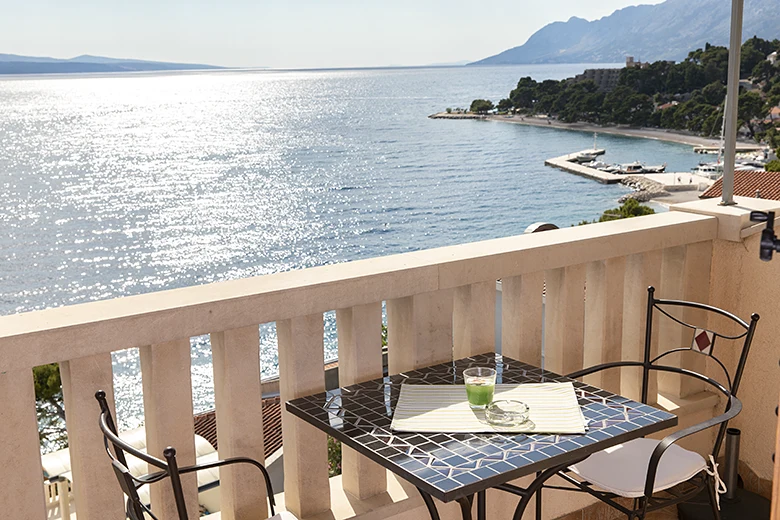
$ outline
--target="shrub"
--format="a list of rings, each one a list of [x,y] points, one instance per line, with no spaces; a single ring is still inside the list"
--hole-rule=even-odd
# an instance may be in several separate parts
[[[766,171],[771,172],[780,172],[780,160],[774,160],[769,162],[768,162],[765,167]]]

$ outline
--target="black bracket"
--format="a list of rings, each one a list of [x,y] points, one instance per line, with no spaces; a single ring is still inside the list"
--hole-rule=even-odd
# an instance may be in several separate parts
[[[780,251],[780,242],[774,232],[774,228],[775,212],[770,212],[752,211],[749,218],[753,222],[767,222],[766,228],[762,232],[760,247],[760,259],[764,261],[771,261],[775,251]]]

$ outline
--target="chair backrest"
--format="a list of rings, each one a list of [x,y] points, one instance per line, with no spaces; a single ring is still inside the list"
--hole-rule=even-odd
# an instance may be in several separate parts
[[[671,372],[698,379],[714,387],[729,399],[736,398],[759,316],[753,313],[749,323],[722,309],[701,303],[677,300],[668,300],[655,298],[655,288],[650,286],[648,292],[645,343],[643,365],[642,402],[647,403],[650,371],[660,371]],[[691,330],[692,337],[690,346],[675,346],[652,357],[652,340],[654,329],[654,311],[658,311],[659,315]],[[659,361],[674,353],[689,351],[709,357],[721,368],[726,380],[725,384],[703,374],[676,366],[660,364]],[[732,374],[716,354],[716,340],[720,339],[733,341],[735,347],[741,348],[738,362]],[[700,326],[690,323],[681,317],[688,310],[699,311],[703,315],[722,316],[725,325],[717,331],[707,327],[709,319]],[[713,453],[717,457],[728,423],[720,425],[714,448]],[[728,332],[729,328],[733,329],[737,332]],[[731,404],[728,400],[727,410]],[[724,342],[720,341],[718,346]]]
[[[188,520],[181,482],[176,459],[176,451],[171,447],[165,448],[164,453],[165,460],[161,460],[135,448],[119,437],[104,391],[100,390],[94,395],[100,406],[99,425],[104,437],[104,445],[121,488],[127,499],[127,505],[126,512],[130,520],[146,520],[146,513],[156,520],[158,519],[152,512],[141,500],[137,491],[140,486],[160,481],[166,478],[170,479],[180,520]],[[127,455],[131,455],[160,470],[159,471],[140,476],[134,476],[128,468]]]

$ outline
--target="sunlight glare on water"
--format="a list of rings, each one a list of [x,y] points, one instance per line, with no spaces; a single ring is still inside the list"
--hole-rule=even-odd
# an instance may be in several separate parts
[[[602,185],[543,166],[544,159],[593,146],[592,134],[487,122],[429,120],[426,116],[449,107],[466,107],[474,97],[504,98],[521,76],[564,78],[582,71],[583,65],[505,67],[218,73],[12,78],[0,80],[0,183],[5,201],[0,211],[0,313],[6,314],[162,290],[519,234],[532,222],[549,221],[564,227],[599,215],[627,191],[624,187]],[[668,162],[672,170],[689,170],[698,160],[687,146],[603,135],[598,140],[612,162]],[[141,421],[140,380],[137,349],[114,353],[118,411],[125,427]],[[196,411],[214,406],[208,337],[193,338],[193,384]],[[261,328],[262,372],[267,376],[277,371],[276,338],[272,325]],[[335,322],[331,312],[325,318],[325,357],[335,356]]]

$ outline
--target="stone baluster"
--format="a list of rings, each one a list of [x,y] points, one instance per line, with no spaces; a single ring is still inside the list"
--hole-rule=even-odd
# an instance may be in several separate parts
[[[544,272],[537,272],[502,279],[502,352],[505,356],[537,366],[541,366],[542,358],[542,317],[544,281]]]
[[[88,519],[102,519],[108,516],[119,517],[124,515],[123,496],[116,479],[110,460],[105,451],[102,432],[98,425],[99,405],[94,396],[98,390],[104,390],[115,417],[113,406],[113,378],[111,353],[105,353],[61,362],[60,367],[71,463],[74,497],[77,504],[79,520]]]
[[[194,440],[194,429],[191,372],[191,350],[189,337],[171,342],[140,347],[140,359],[143,387],[144,415],[147,446],[147,453],[163,460],[163,451],[168,447],[175,448],[177,462],[180,467],[195,464],[196,460]],[[152,484],[150,490],[152,509],[161,520],[178,520],[178,515],[170,481],[166,479],[158,483]],[[187,512],[190,517],[197,518],[199,514],[198,493],[196,475],[192,473],[181,477]],[[77,509],[81,507],[77,499]]]
[[[657,288],[656,297],[663,293],[663,288],[659,287],[663,250],[658,250],[645,253],[637,254],[626,257],[623,309],[622,346],[622,360],[642,361],[644,357],[647,305],[648,294],[646,289],[651,285]],[[642,378],[642,372],[640,368],[628,367],[621,369],[621,394],[637,401],[641,398]],[[657,374],[654,370],[650,375],[648,389],[648,402],[655,402],[657,394]],[[656,354],[658,346],[658,334],[654,334],[651,346],[651,359]]]
[[[262,397],[260,380],[259,339],[258,325],[244,328],[220,332],[211,334],[215,391],[215,398],[219,457],[223,459],[233,457],[247,457],[264,464]],[[265,482],[262,474],[258,469],[248,464],[238,464],[220,468],[221,515],[223,520],[253,520],[267,517],[268,512]]]
[[[453,290],[441,290],[387,301],[388,327],[388,360],[390,374],[396,374],[452,360],[453,352],[453,321]]]
[[[684,300],[707,303],[709,299],[710,273],[712,258],[712,242],[703,242],[684,246],[669,248],[664,251],[660,287],[656,294],[656,298]],[[664,350],[690,346],[693,332],[666,317],[656,313],[658,327],[659,343]],[[658,373],[659,389],[663,392],[683,398],[704,390],[704,383],[693,378],[671,373]],[[675,365],[700,373],[706,372],[706,358],[698,354],[691,353],[673,354],[663,360],[664,364]],[[708,318],[706,311],[687,308],[665,307],[668,312],[679,319],[699,327],[706,327]]]
[[[453,317],[453,338],[454,358],[459,359],[475,355],[495,352],[496,288],[495,280],[459,287],[454,290]]]
[[[576,265],[568,267],[550,270],[545,273],[546,289],[545,312],[545,335],[544,358],[545,369],[561,374],[566,374],[583,367],[585,265]]]
[[[584,366],[588,367],[604,363],[621,361],[621,351],[623,316],[623,298],[625,271],[625,257],[619,257],[600,261],[591,262],[587,265],[586,272],[585,326],[584,335]],[[585,381],[598,387],[619,393],[620,389],[620,369],[609,369],[586,377]]]
[[[343,387],[382,377],[383,372],[382,361],[382,342],[381,338],[382,316],[381,303],[373,303],[336,311],[338,336],[339,384]],[[342,484],[345,491],[360,499],[365,499],[387,491],[387,482],[386,469],[346,446],[342,446]]]
[[[47,514],[43,483],[43,473],[41,467],[40,449],[33,378],[31,369],[0,373],[0,394],[3,398],[0,407],[0,466],[0,499],[3,515],[9,519],[45,519]],[[97,422],[93,420],[93,427],[97,430]]]
[[[327,437],[324,432],[283,410],[282,415],[284,455],[285,493],[285,504],[287,509],[299,518],[305,518],[329,510],[331,506],[327,456]],[[323,334],[324,326],[322,313],[277,321],[279,352],[280,393],[282,402],[325,391]]]

